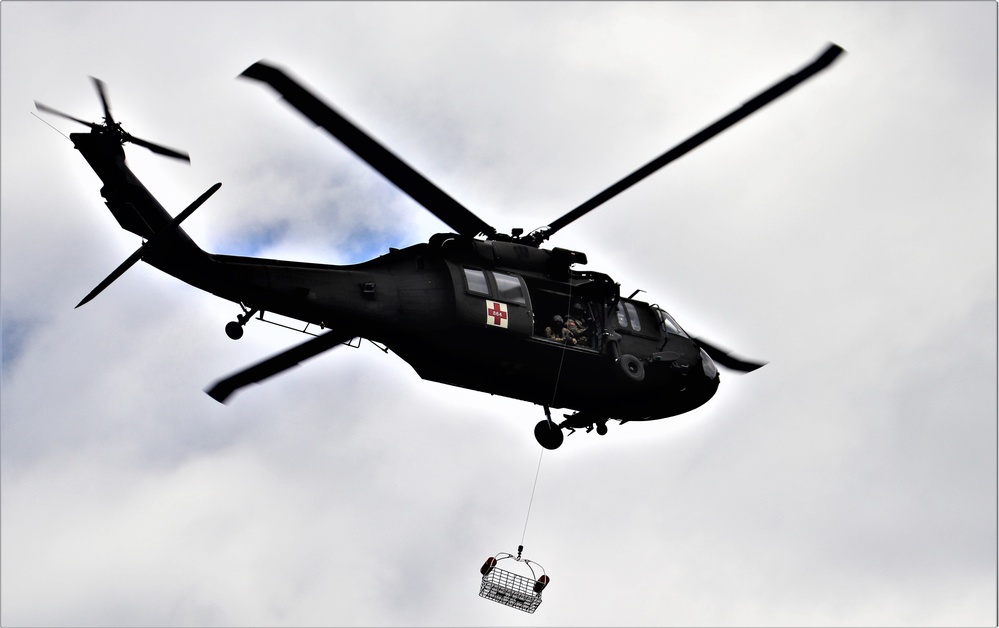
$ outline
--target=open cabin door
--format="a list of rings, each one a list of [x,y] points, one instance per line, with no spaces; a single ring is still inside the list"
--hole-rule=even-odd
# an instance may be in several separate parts
[[[607,276],[597,273],[587,273],[572,279],[571,283],[567,281],[537,280],[529,281],[530,292],[535,314],[534,338],[549,341],[572,348],[604,352],[605,331],[612,328],[611,311],[618,298],[618,287]]]

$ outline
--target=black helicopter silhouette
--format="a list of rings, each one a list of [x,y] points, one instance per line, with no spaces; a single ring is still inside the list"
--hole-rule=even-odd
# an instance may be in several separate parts
[[[89,123],[36,102],[37,109],[86,125],[91,131],[69,136],[103,183],[101,194],[121,227],[143,238],[143,244],[78,304],[87,303],[140,259],[182,281],[240,305],[242,313],[225,327],[230,338],[238,339],[252,316],[271,312],[328,330],[305,342],[215,383],[207,393],[222,403],[243,386],[262,381],[338,345],[363,337],[399,355],[425,379],[541,404],[547,417],[534,428],[539,443],[550,450],[561,446],[564,429],[607,432],[607,420],[640,421],[676,416],[702,405],[714,395],[720,380],[715,363],[736,371],[750,372],[763,364],[741,360],[702,339],[689,336],[662,307],[620,295],[619,284],[603,273],[572,269],[587,262],[584,253],[540,246],[563,228],[616,195],[766,105],[830,65],[844,50],[832,43],[814,61],[564,215],[534,232],[501,234],[275,66],[258,61],[241,74],[264,83],[454,230],[362,263],[340,266],[213,254],[201,250],[179,226],[220,187],[217,183],[174,218],[161,206],[126,165],[123,144],[134,143],[164,155],[189,161],[188,154],[131,136],[112,118],[104,84],[93,78],[104,110],[103,123]],[[560,424],[552,421],[550,407],[572,410]]]

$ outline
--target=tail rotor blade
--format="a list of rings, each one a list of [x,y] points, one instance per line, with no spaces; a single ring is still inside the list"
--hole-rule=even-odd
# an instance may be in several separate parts
[[[185,152],[170,148],[133,136],[122,129],[120,125],[113,120],[106,94],[106,86],[101,80],[91,77],[100,98],[104,114],[104,125],[82,120],[36,101],[35,106],[38,111],[55,115],[85,125],[95,131],[106,133],[117,137],[123,142],[128,142],[142,146],[158,154],[182,160],[190,164],[190,156]]]
[[[124,132],[124,137],[125,141],[144,147],[155,153],[185,161],[189,163],[190,159],[189,155],[185,152],[180,151],[162,146],[133,136]]]
[[[96,124],[80,119],[48,106],[35,100],[34,102],[36,109],[41,112],[55,115],[84,125],[93,128]]]
[[[106,96],[106,87],[103,81],[92,76],[90,77],[94,84],[102,103],[105,119],[107,123],[113,125],[114,122],[111,114],[108,100]]]

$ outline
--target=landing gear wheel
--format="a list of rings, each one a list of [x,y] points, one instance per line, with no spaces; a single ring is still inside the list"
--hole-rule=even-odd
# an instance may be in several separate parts
[[[236,340],[240,339],[243,335],[244,330],[242,326],[239,322],[233,321],[226,324],[225,331],[229,338]]]
[[[645,376],[645,369],[643,363],[635,356],[628,354],[622,354],[618,360],[619,373],[625,380],[637,383],[643,381]]]
[[[536,426],[534,431],[536,439],[542,447],[551,450],[557,449],[562,444],[564,437],[561,429],[552,422],[548,420],[542,420]]]
[[[607,427],[606,423],[601,423],[596,426],[596,430],[599,435],[606,435],[608,431],[608,427]]]

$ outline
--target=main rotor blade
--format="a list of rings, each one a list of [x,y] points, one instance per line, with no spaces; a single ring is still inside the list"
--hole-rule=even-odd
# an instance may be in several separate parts
[[[336,330],[331,330],[261,362],[216,382],[206,392],[214,399],[223,404],[235,392],[241,388],[261,381],[296,366],[301,362],[350,340],[356,335]]]
[[[738,109],[705,128],[618,182],[609,187],[553,222],[542,233],[542,239],[546,239],[559,230],[678,158],[780,97],[830,65],[843,51],[837,44],[830,44],[817,59],[797,73],[789,76],[745,103]]]
[[[137,138],[127,133],[124,133],[124,139],[129,142],[145,147],[155,153],[179,159],[190,162],[190,158],[187,153],[155,144],[151,142]]]
[[[316,124],[322,127],[386,178],[461,235],[474,236],[480,234],[493,235],[497,231],[436,186],[358,127],[345,118],[302,86],[280,69],[258,61],[243,72],[242,76],[259,80],[269,85],[294,107]]]
[[[751,372],[767,364],[748,361],[740,359],[700,338],[692,338],[708,355],[715,362],[730,369],[743,372]]]

